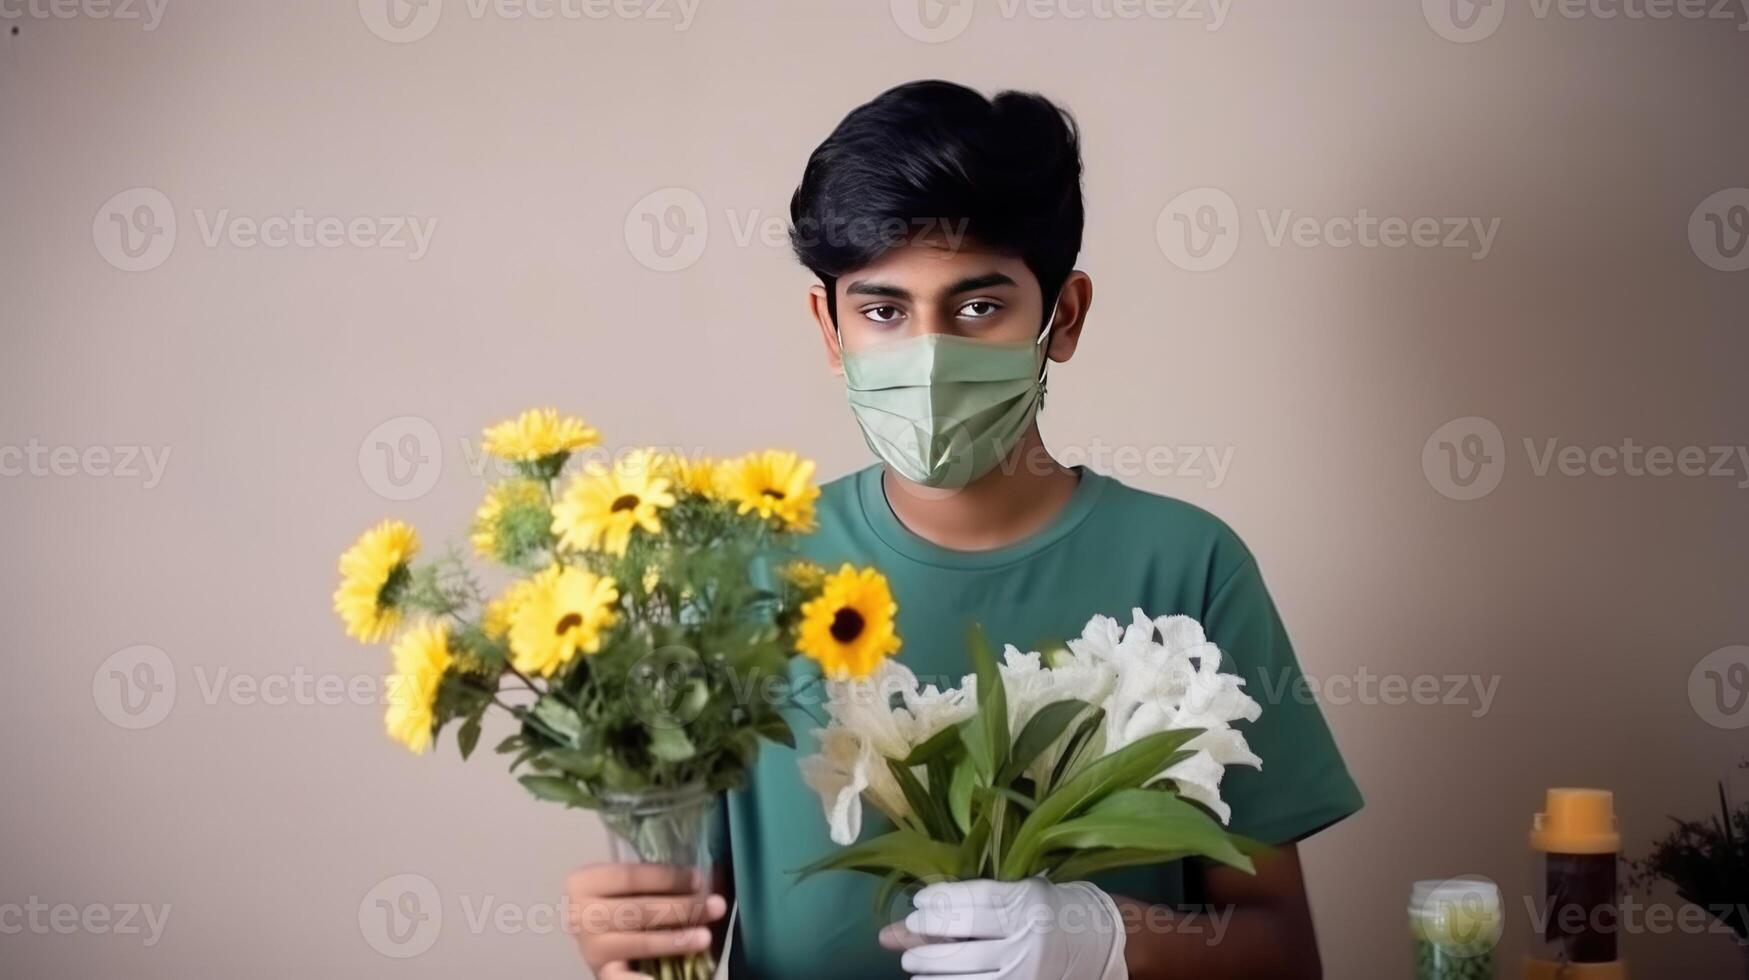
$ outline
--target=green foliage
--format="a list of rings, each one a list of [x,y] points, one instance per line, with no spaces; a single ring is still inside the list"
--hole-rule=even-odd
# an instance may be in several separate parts
[[[517,731],[494,746],[531,795],[570,806],[598,807],[603,797],[696,786],[718,792],[742,785],[763,740],[793,747],[796,740],[784,713],[791,700],[787,673],[800,606],[816,593],[777,571],[794,555],[794,536],[755,514],[740,515],[733,503],[675,489],[676,505],[661,512],[662,533],[634,530],[624,555],[563,550],[552,530],[552,506],[567,458],[562,454],[515,466],[520,487],[506,487],[505,504],[487,529],[494,559],[519,576],[559,563],[613,578],[619,591],[616,623],[605,632],[599,653],[578,655],[549,678],[516,671],[506,635],[488,633],[484,614],[489,597],[457,549],[399,572],[387,596],[398,608],[448,622],[453,666],[444,676],[432,704],[434,734],[455,723],[457,749],[464,759],[476,752],[487,711],[504,710],[518,723]]]
[[[1252,872],[1251,855],[1263,852],[1261,845],[1227,833],[1209,812],[1179,796],[1169,780],[1157,780],[1158,773],[1192,755],[1182,747],[1202,733],[1200,729],[1159,732],[1103,756],[1105,712],[1082,701],[1067,699],[1041,707],[1016,735],[1009,733],[1005,690],[994,657],[979,633],[973,632],[971,652],[978,679],[979,710],[974,716],[927,739],[902,760],[886,760],[911,814],[896,831],[841,849],[800,871],[804,876],[831,870],[854,870],[883,877],[883,891],[939,878],[1019,880],[1039,874],[1064,882],[1112,869],[1196,857]]]
[[[1719,813],[1704,821],[1692,821],[1671,817],[1676,829],[1655,844],[1647,858],[1630,864],[1634,885],[1645,890],[1660,880],[1671,884],[1682,899],[1709,912],[1741,940],[1749,942],[1749,831],[1749,804],[1732,808],[1723,782],[1718,785]]]

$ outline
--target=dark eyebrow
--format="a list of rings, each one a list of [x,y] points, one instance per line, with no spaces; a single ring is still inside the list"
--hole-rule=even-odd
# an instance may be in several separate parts
[[[911,299],[911,294],[905,289],[886,283],[857,280],[849,284],[846,288],[846,295],[864,295],[906,300]]]
[[[946,295],[954,295],[995,286],[1012,286],[1016,285],[1015,281],[1007,275],[997,272],[966,278],[951,285],[946,291]]]
[[[995,286],[1013,286],[1017,283],[1010,277],[998,271],[966,278],[953,283],[944,291],[943,295],[951,296]],[[912,293],[900,287],[876,281],[856,280],[846,287],[846,295],[864,295],[906,300],[912,299]]]

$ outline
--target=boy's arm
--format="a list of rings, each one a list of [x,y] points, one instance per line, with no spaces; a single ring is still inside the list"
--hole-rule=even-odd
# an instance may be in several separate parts
[[[1201,865],[1205,908],[1190,913],[1114,895],[1126,928],[1125,960],[1131,980],[1265,980],[1321,980],[1322,969],[1296,845],[1287,844],[1255,859],[1256,875],[1214,865]]]

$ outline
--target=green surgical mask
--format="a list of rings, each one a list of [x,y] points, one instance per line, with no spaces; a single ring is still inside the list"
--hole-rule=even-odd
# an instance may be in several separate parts
[[[1012,451],[1041,407],[1045,386],[1045,343],[1052,327],[1048,321],[1036,342],[990,343],[949,335],[929,334],[842,353],[849,403],[871,450],[907,480],[930,487],[961,488],[990,471]]]

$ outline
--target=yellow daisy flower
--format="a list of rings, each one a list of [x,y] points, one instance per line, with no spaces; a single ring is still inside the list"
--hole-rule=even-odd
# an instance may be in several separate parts
[[[618,620],[615,605],[620,597],[614,580],[580,568],[555,566],[533,576],[527,593],[513,613],[509,636],[513,666],[523,672],[551,676],[581,653],[588,654],[599,652],[604,632]]]
[[[516,613],[535,588],[535,578],[517,580],[509,586],[497,597],[487,603],[482,613],[481,629],[490,640],[502,640],[508,636]]]
[[[788,451],[768,450],[763,452],[749,454],[725,466],[721,477],[723,493],[736,503],[738,512],[744,514],[755,512],[763,519],[777,519],[786,531],[812,531],[815,522],[814,504],[821,490],[812,482],[815,464]]]
[[[634,527],[654,535],[662,532],[659,511],[673,506],[676,498],[669,492],[670,480],[654,474],[650,453],[633,450],[609,469],[594,462],[569,485],[554,508],[553,532],[560,537],[561,546],[581,550],[598,550],[614,555],[624,555]]]
[[[479,556],[492,559],[510,559],[517,556],[503,554],[501,534],[502,523],[507,514],[534,509],[546,511],[545,490],[539,482],[525,479],[506,479],[495,484],[489,489],[475,515],[470,538]]]
[[[556,455],[599,444],[600,433],[578,418],[560,415],[555,407],[527,410],[517,417],[484,430],[484,450],[503,459],[530,463]]]
[[[809,591],[819,588],[826,576],[824,568],[813,562],[801,559],[794,559],[780,568],[780,575],[795,587],[805,591]]]
[[[424,753],[433,740],[434,703],[444,675],[453,662],[447,629],[442,623],[425,623],[414,628],[399,638],[393,648],[394,672],[388,680],[388,706],[385,718],[385,728],[391,737],[415,753]]]
[[[897,609],[886,578],[873,568],[858,570],[847,563],[826,578],[820,595],[801,606],[802,618],[798,628],[797,650],[820,663],[827,676],[838,679],[866,677],[887,657],[896,653],[902,644],[893,627]]]
[[[663,452],[652,455],[652,464],[656,475],[669,479],[674,491],[714,499],[718,494],[719,462],[707,457],[689,458],[678,452]]]
[[[339,559],[341,582],[333,597],[333,608],[345,625],[347,634],[366,643],[380,642],[393,633],[402,617],[393,593],[410,577],[409,564],[419,548],[417,531],[403,522],[388,520],[365,532]]]

